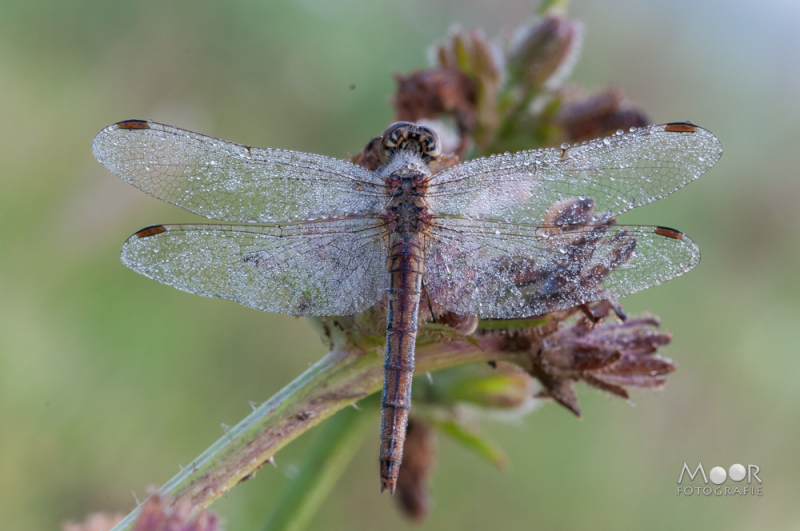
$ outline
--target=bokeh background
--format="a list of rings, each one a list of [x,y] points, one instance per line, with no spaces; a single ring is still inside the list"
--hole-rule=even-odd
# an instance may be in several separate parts
[[[104,126],[126,118],[148,118],[259,146],[274,146],[341,156],[356,152],[391,120],[392,74],[427,66],[426,50],[454,24],[482,28],[491,36],[532,16],[536,2],[309,0],[213,1],[1,0],[0,5],[0,455],[0,521],[4,530],[47,530],[96,510],[129,512],[147,484],[162,484],[221,435],[220,423],[234,424],[249,412],[248,400],[266,400],[326,352],[323,344],[302,320],[257,312],[229,302],[190,296],[126,270],[117,257],[123,239],[148,224],[195,220],[195,216],[142,194],[107,172],[90,154],[91,138]],[[634,391],[635,406],[581,386],[582,422],[554,404],[545,405],[515,425],[487,421],[483,429],[507,450],[512,466],[500,473],[450,441],[441,439],[428,529],[787,529],[800,522],[800,384],[800,279],[800,133],[800,4],[793,0],[735,1],[573,0],[568,13],[586,24],[584,51],[571,79],[592,90],[617,85],[657,123],[689,119],[716,132],[726,150],[721,162],[697,182],[669,198],[624,216],[623,222],[670,225],[689,233],[704,251],[701,265],[689,275],[622,300],[629,312],[653,311],[676,337],[664,353],[680,364],[663,392]],[[408,529],[388,497],[377,492],[377,419],[374,431],[312,522],[312,529]],[[314,439],[314,430],[277,455],[278,469],[267,468],[212,506],[232,530],[256,530]],[[727,467],[736,462],[761,466],[763,497],[676,497],[677,476],[684,461]]]

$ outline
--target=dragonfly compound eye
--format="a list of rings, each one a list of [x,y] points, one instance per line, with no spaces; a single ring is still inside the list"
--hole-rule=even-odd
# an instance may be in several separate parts
[[[425,162],[436,161],[441,154],[441,145],[437,134],[429,128],[408,122],[396,122],[388,127],[382,137],[380,148],[380,154],[382,162],[387,163],[394,154],[403,151],[417,152]]]

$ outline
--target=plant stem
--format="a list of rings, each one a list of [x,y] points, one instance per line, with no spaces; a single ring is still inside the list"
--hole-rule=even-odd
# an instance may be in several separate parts
[[[175,501],[188,500],[192,507],[204,508],[241,481],[245,480],[271,459],[278,450],[332,414],[380,390],[383,382],[383,358],[375,351],[366,352],[346,345],[347,340],[340,336],[333,338],[335,348],[282,390],[265,402],[159,489],[160,494],[172,497]],[[503,360],[525,364],[527,359],[524,353],[507,351],[502,337],[488,335],[470,340],[440,341],[418,346],[416,374],[422,374],[452,367],[474,363]],[[111,531],[128,531],[132,529],[139,512],[138,506]]]
[[[378,401],[371,398],[363,401],[361,409],[345,408],[327,421],[311,452],[307,457],[299,474],[293,481],[291,485],[274,504],[274,510],[263,530],[268,531],[300,531],[306,528],[320,506],[332,489],[359,447],[378,410]]]

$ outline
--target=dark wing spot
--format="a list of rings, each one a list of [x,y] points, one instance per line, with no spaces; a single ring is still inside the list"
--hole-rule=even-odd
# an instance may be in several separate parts
[[[156,226],[150,226],[143,229],[135,233],[135,237],[142,238],[148,237],[166,232],[166,228],[162,225],[158,225]]]
[[[690,122],[679,122],[673,123],[666,124],[665,131],[669,132],[692,133],[697,131],[697,126],[696,126]]]
[[[656,227],[654,233],[670,238],[675,239],[679,240],[684,238],[684,233],[677,230],[665,227]]]
[[[120,122],[114,125],[119,129],[149,129],[149,125],[147,121],[143,120],[137,120],[128,120]]]

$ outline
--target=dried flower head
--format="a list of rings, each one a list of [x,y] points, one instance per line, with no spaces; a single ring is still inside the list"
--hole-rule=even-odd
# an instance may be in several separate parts
[[[597,307],[611,308],[606,301],[595,304],[590,316],[583,316],[571,325],[542,337],[531,352],[532,365],[530,371],[543,385],[541,396],[552,398],[580,417],[580,410],[574,387],[575,382],[582,381],[589,385],[625,399],[630,397],[625,387],[639,387],[658,388],[664,385],[667,374],[674,371],[675,365],[671,360],[655,355],[659,347],[669,344],[672,338],[671,334],[658,331],[658,320],[649,317],[632,319],[619,323],[596,324]]]
[[[409,420],[404,448],[403,471],[398,480],[395,499],[399,511],[415,523],[422,523],[430,511],[429,486],[429,480],[434,466],[436,447],[436,434],[429,424],[419,418],[412,416]]]
[[[530,91],[545,88],[556,88],[571,71],[579,56],[582,39],[582,25],[577,21],[569,20],[557,15],[551,15],[533,24],[521,27],[517,32],[507,55],[506,65],[509,82],[525,87]]]
[[[413,121],[438,120],[453,120],[460,140],[454,152],[460,156],[472,151],[478,155],[520,150],[596,138],[617,130],[646,125],[645,115],[629,105],[619,89],[612,89],[584,99],[574,87],[565,86],[564,82],[579,57],[582,40],[582,25],[577,21],[565,18],[560,9],[549,9],[543,17],[519,28],[508,38],[487,39],[481,32],[454,28],[446,40],[434,46],[432,53],[433,67],[396,76],[398,85],[393,101],[397,119]]]
[[[569,94],[577,90],[565,90],[561,92],[563,102],[553,121],[563,130],[564,139],[569,142],[578,142],[612,134],[616,130],[627,130],[633,127],[640,128],[649,123],[646,115],[641,111],[632,107],[620,89],[611,88],[583,99],[578,95]]]
[[[134,531],[216,531],[220,529],[216,516],[212,513],[191,506],[189,500],[182,500],[173,505],[168,497],[152,492],[143,505],[141,513],[134,527]]]
[[[62,531],[107,531],[111,529],[123,519],[124,515],[119,513],[115,514],[98,512],[88,514],[85,520],[80,523],[69,521],[62,524]]]

